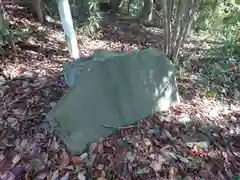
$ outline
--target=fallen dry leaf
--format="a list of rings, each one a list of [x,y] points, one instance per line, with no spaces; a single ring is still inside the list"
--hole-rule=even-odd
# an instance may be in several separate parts
[[[70,162],[70,158],[68,154],[64,149],[62,153],[61,152],[60,160],[61,160],[60,164],[59,169],[64,169],[67,165],[68,167],[68,165]]]
[[[72,158],[71,156],[71,162],[75,165],[79,164],[83,162],[81,158],[82,157],[77,156],[73,156]]]
[[[79,173],[77,177],[78,177],[78,180],[85,180],[86,178],[83,174]]]
[[[101,171],[104,169],[104,165],[103,164],[99,164],[97,167],[98,170]]]
[[[62,176],[60,180],[68,180],[69,178],[69,172],[67,172],[63,177]]]
[[[88,153],[84,152],[86,153],[83,153],[80,157],[81,161],[85,161],[88,157]]]
[[[96,152],[96,150],[98,147],[98,143],[92,143],[89,147],[89,153],[92,154],[95,152]]]
[[[152,161],[150,165],[150,166],[155,172],[159,172],[162,168],[162,164],[157,161]]]
[[[58,170],[54,171],[54,172],[51,177],[51,180],[57,180],[59,177],[59,170]]]
[[[12,161],[13,165],[13,166],[17,164],[21,159],[22,158],[20,154],[17,154],[13,159]]]

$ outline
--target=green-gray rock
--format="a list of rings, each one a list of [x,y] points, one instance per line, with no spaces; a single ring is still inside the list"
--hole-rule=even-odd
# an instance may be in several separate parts
[[[94,53],[92,60],[84,61],[80,62],[80,60],[65,64],[64,72],[67,83],[71,88],[63,98],[58,102],[47,116],[47,118],[57,134],[61,137],[66,144],[73,153],[81,153],[88,144],[98,140],[100,136],[106,136],[112,133],[115,129],[103,127],[102,125],[115,126],[122,126],[134,123],[151,114],[156,111],[168,110],[169,106],[180,101],[176,85],[175,78],[172,66],[164,54],[159,52],[155,49],[147,49],[140,52],[115,53],[104,51],[99,51]],[[56,122],[61,125],[56,127]]]

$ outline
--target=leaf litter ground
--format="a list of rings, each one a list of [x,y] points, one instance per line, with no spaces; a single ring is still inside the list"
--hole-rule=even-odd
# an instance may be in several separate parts
[[[14,80],[8,80],[1,86],[0,93],[1,98],[0,115],[0,180],[37,179],[59,179],[63,180],[70,179],[96,179],[100,180],[121,179],[183,179],[187,180],[196,179],[232,179],[240,176],[240,128],[238,123],[240,116],[239,104],[233,101],[220,102],[201,98],[197,95],[189,100],[183,100],[181,105],[172,107],[166,112],[159,113],[142,120],[134,126],[118,127],[104,127],[108,128],[115,128],[117,132],[108,137],[102,138],[97,142],[90,145],[88,150],[79,156],[72,155],[58,138],[52,133],[46,132],[45,128],[49,125],[43,119],[49,111],[64,94],[68,89],[61,74],[61,63],[68,60],[66,45],[61,32],[55,28],[46,27],[32,21],[32,17],[19,10],[14,13],[12,24],[19,27],[19,24],[33,32],[27,40],[17,42],[17,56],[3,55],[6,73]],[[112,27],[103,30],[105,39],[92,40],[85,37],[78,36],[80,44],[79,48],[82,56],[91,55],[92,50],[100,48],[117,51],[144,48],[145,37],[151,39],[150,35],[135,36],[135,43],[129,42],[133,36],[130,32],[129,38],[123,36],[122,29]],[[192,83],[189,88],[184,80],[178,80],[180,93],[197,94]],[[125,23],[120,24],[125,30],[131,32],[126,21]],[[140,26],[135,23],[136,33]]]

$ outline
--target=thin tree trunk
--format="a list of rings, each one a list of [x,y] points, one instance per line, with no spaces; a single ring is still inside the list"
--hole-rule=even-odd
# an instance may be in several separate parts
[[[186,5],[184,21],[185,21],[184,23],[183,21],[184,27],[181,28],[178,39],[177,38],[176,47],[174,49],[174,53],[172,54],[173,58],[177,58],[179,51],[180,47],[181,47],[184,40],[187,34],[188,33],[192,23],[194,15],[198,8],[200,4],[201,0],[195,0],[197,1],[191,0],[189,0],[189,2],[187,6]],[[193,2],[190,2],[191,1]]]
[[[114,0],[110,0],[110,5],[112,6],[114,14],[115,13],[117,13],[121,5],[122,1],[122,0]],[[123,0],[124,1],[125,1],[127,0]],[[125,2],[123,2],[123,3],[124,3]]]
[[[127,7],[127,12],[129,15],[130,10],[129,12],[130,8],[130,4],[131,4],[133,0],[122,0],[118,8],[119,8],[119,12],[124,12],[124,8]]]
[[[133,1],[134,0],[129,0],[127,6],[127,13],[130,14],[130,6]]]
[[[167,16],[168,18],[167,13],[168,15],[167,11],[168,13],[167,8],[167,0],[161,0],[161,4],[163,12],[164,24],[164,50],[167,56],[168,54],[168,49],[169,41],[168,36],[169,38],[168,31],[168,20]]]
[[[2,1],[0,0],[0,33],[3,29],[4,31],[5,25],[4,20],[5,22],[4,17],[4,12],[3,8]]]
[[[180,24],[180,31],[177,36],[176,40],[176,44],[173,49],[172,56],[171,54],[172,58],[176,58],[178,54],[178,49],[179,49],[182,37],[183,34],[185,29],[188,22],[189,17],[189,13],[192,6],[192,1],[194,0],[187,0],[186,7],[185,5],[184,11],[184,15],[182,17]]]
[[[154,4],[153,0],[144,0],[144,5],[142,9],[140,14],[139,19],[150,21],[152,21],[153,15],[153,2]]]
[[[167,12],[168,26],[168,54],[171,55],[171,38],[172,28],[172,24],[171,22],[172,18],[173,2],[175,0],[168,0],[167,2],[167,6],[168,14]]]
[[[122,0],[118,8],[119,8],[119,12],[122,12],[120,13],[124,12],[124,8],[126,7],[129,2],[129,0]]]
[[[41,1],[43,0],[32,0],[32,6],[40,22],[43,23],[44,19],[43,20],[43,15],[41,5]]]
[[[148,21],[152,21],[153,19],[153,11],[154,1],[153,0],[149,0],[148,11],[149,12],[147,18]]]
[[[26,6],[31,8],[36,15],[38,19],[42,24],[44,20],[42,11],[41,4],[42,0],[27,0],[29,1],[25,0],[27,1],[16,0],[12,0],[13,4],[16,4]]]
[[[196,1],[192,9],[192,11],[189,18],[189,23],[188,23],[186,28],[185,29],[182,39],[182,41],[180,43],[180,47],[182,47],[187,34],[188,34],[193,22],[194,16],[196,13],[200,5],[201,1],[202,0],[196,0]]]
[[[183,14],[186,3],[186,0],[178,0],[178,2],[176,4],[176,12],[175,19],[173,25],[174,26],[172,31],[171,46],[172,52],[176,45],[176,40],[179,34],[180,30],[180,25],[182,14]]]

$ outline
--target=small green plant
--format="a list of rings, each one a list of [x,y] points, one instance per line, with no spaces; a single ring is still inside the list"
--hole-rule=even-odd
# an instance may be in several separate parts
[[[180,77],[184,76],[183,75],[186,71],[186,70],[183,65],[180,61],[176,61],[174,64],[175,72],[176,76]]]
[[[0,32],[0,53],[4,53],[5,52],[5,48],[3,47],[14,46],[14,41],[20,38],[20,39],[27,35],[25,31],[24,33],[21,29],[15,29],[7,28],[1,31]]]
[[[130,5],[129,6],[129,13],[133,16],[134,16],[138,15],[139,11],[143,8],[143,1],[136,0],[132,0]]]
[[[9,46],[11,47],[14,52],[15,54],[16,52],[15,41],[23,38],[26,37],[27,34],[22,29],[16,28],[11,27],[9,21],[7,20],[7,16],[3,9],[1,10],[0,19],[0,52],[1,54],[5,52],[5,50],[9,48]]]
[[[99,10],[99,0],[89,0],[89,4],[88,2],[89,8],[89,16],[86,22],[85,21],[81,29],[81,32],[86,35],[91,36],[96,35],[96,31],[100,28],[102,19],[102,17]]]
[[[240,58],[237,56],[232,56],[234,57],[223,59],[219,59],[219,61],[215,62],[209,62],[203,65],[203,67],[201,71],[199,80],[202,85],[205,92],[215,92],[215,90],[217,94],[225,97],[226,96],[235,97],[238,92],[240,91],[238,83],[239,83],[237,79],[240,74],[239,70],[230,70],[234,67],[238,67],[240,64]]]
[[[236,47],[237,41],[240,37],[240,5],[236,4],[235,0],[222,0],[218,1],[214,0],[204,0],[197,14],[195,23],[194,24],[194,28],[200,30],[206,31],[209,37],[215,37],[210,39],[218,43],[213,44],[210,53],[214,55],[219,54],[222,56],[230,56],[236,52]]]
[[[238,84],[239,70],[230,70],[231,67],[236,67],[240,65],[240,58],[239,51],[237,46],[237,42],[240,37],[240,7],[235,0],[203,0],[199,10],[196,16],[196,20],[194,24],[194,28],[200,33],[204,32],[207,37],[205,40],[209,40],[213,42],[208,44],[208,49],[203,52],[203,54],[213,59],[204,64],[201,70],[199,80],[203,85],[204,93],[205,91],[207,95],[210,92],[214,92],[219,95],[226,96],[236,96],[240,90]]]

